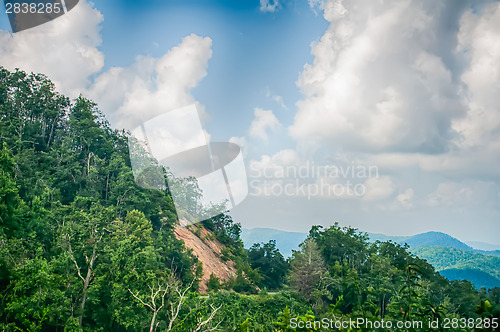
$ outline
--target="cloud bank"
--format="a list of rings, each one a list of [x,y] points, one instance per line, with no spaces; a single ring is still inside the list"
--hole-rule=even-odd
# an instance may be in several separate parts
[[[13,34],[7,31],[0,30],[0,64],[10,70],[18,68],[28,72],[44,73],[55,83],[58,90],[63,93],[72,97],[77,97],[81,91],[91,85],[90,76],[100,72],[104,65],[104,54],[97,49],[101,44],[100,25],[103,20],[102,14],[85,1],[81,2],[71,11],[55,20],[34,28]]]
[[[140,56],[132,66],[127,68],[119,67],[113,67],[96,78],[91,88],[87,91],[88,95],[97,101],[101,108],[108,116],[111,123],[117,127],[131,129],[143,122],[167,111],[195,103],[199,111],[203,114],[204,107],[196,101],[190,92],[206,74],[209,59],[212,55],[212,42],[210,38],[192,34],[184,38],[182,42],[160,58],[145,57]]]
[[[378,164],[389,167],[416,165],[427,171],[456,172],[458,176],[488,173],[492,176],[500,176],[499,168],[490,166],[500,163],[500,94],[500,4],[479,2],[389,1],[355,1],[329,0],[320,5],[330,26],[320,40],[312,45],[313,63],[305,65],[297,83],[304,96],[297,104],[298,110],[289,132],[299,145],[308,149],[334,148],[359,154],[371,155]],[[484,161],[481,165],[477,165],[478,160]]]

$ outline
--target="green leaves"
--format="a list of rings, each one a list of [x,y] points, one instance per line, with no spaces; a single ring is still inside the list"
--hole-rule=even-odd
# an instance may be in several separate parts
[[[123,295],[124,286],[146,286],[142,283],[168,274],[170,269],[183,280],[192,280],[194,260],[173,234],[172,226],[176,219],[172,200],[164,192],[136,187],[130,165],[125,133],[112,130],[94,102],[81,97],[72,102],[54,91],[54,85],[43,75],[29,75],[21,71],[10,72],[0,67],[0,159],[0,321],[10,328],[26,330],[99,329],[120,328],[113,310],[119,306],[131,308],[133,316],[142,314],[134,305],[130,294]],[[132,317],[123,326],[138,326]],[[40,309],[34,307],[37,293]]]
[[[19,229],[19,222],[22,206],[23,208],[23,203],[20,197],[17,185],[15,179],[14,160],[12,152],[7,147],[5,142],[1,151],[0,152],[0,232],[4,232],[8,234],[11,234]]]
[[[27,260],[14,271],[15,277],[5,292],[6,301],[5,312],[16,324],[16,326],[28,331],[39,331],[50,321],[54,324],[63,324],[65,314],[69,314],[69,299],[64,296],[64,292],[62,288],[63,283],[61,277],[55,273],[54,265],[43,259],[36,258]]]
[[[258,269],[263,278],[259,283],[258,286],[262,288],[266,288],[269,290],[276,290],[280,289],[285,281],[287,272],[289,267],[287,263],[279,251],[276,247],[276,242],[272,240],[267,243],[262,243],[254,244],[248,251],[248,257],[250,265],[254,269]]]

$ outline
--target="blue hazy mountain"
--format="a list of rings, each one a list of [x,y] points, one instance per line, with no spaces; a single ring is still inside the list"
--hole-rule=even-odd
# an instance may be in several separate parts
[[[494,245],[489,243],[474,241],[466,241],[465,243],[470,246],[478,250],[489,251],[500,251],[500,245]]]
[[[411,247],[409,248],[414,248],[422,246],[437,246],[446,247],[464,250],[469,251],[473,251],[474,249],[457,239],[447,234],[439,232],[432,231],[428,232],[410,236],[388,236],[381,234],[369,234],[371,240],[373,241],[377,240],[384,241],[390,240],[402,244],[406,243]]]
[[[471,282],[477,287],[484,287],[490,289],[495,287],[499,287],[500,283],[500,279],[496,278],[485,272],[477,269],[469,269],[471,268],[461,269],[451,268],[449,269],[441,270],[439,273],[450,280],[467,280]]]
[[[247,229],[243,228],[242,230],[241,237],[244,243],[245,248],[249,248],[255,243],[259,243],[263,242],[266,243],[270,240],[276,240],[276,246],[280,251],[285,258],[291,256],[293,250],[297,250],[300,243],[304,241],[307,236],[307,233],[294,232],[290,232],[268,228],[259,228]]]
[[[487,288],[500,287],[500,250],[482,250],[472,247],[449,235],[444,233],[432,231],[411,236],[388,236],[381,234],[369,234],[371,241],[379,240],[384,241],[390,240],[401,244],[405,243],[409,245],[411,251],[421,258],[426,260],[431,264],[444,276],[451,280],[469,280],[478,288],[483,287]]]
[[[411,248],[415,248],[423,246],[435,246],[451,248],[467,251],[471,251],[487,255],[500,256],[500,250],[481,250],[487,248],[495,249],[499,247],[494,245],[483,243],[481,247],[473,247],[445,233],[439,232],[431,231],[429,232],[423,233],[411,236],[390,236],[382,234],[372,233],[368,233],[371,241],[392,241],[401,244],[407,243]]]
[[[477,288],[484,287],[489,288],[496,287],[500,287],[500,257],[490,255],[486,255],[475,251],[467,251],[454,248],[435,246],[421,246],[410,249],[419,257],[425,259],[437,269],[441,274],[449,279],[461,280],[463,279],[471,281]]]

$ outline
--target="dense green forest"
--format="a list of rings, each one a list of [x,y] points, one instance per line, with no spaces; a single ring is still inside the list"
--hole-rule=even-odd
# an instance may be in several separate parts
[[[500,289],[477,289],[468,281],[449,281],[437,273],[433,266],[411,253],[407,247],[389,241],[370,243],[367,234],[335,224],[328,228],[312,227],[307,238],[287,261],[276,248],[275,242],[259,243],[245,251],[240,237],[241,227],[224,214],[203,222],[227,248],[224,257],[233,261],[238,273],[226,282],[210,278],[208,296],[197,293],[201,263],[174,235],[173,228],[177,220],[175,209],[168,191],[143,189],[136,185],[130,165],[126,133],[111,128],[95,103],[82,97],[72,100],[57,93],[52,83],[44,75],[10,71],[0,68],[0,331],[314,331],[329,330],[313,321],[347,322],[361,318],[368,322],[450,320],[448,331],[470,331],[480,318],[486,330],[493,330],[491,323],[500,318]],[[344,324],[341,331],[370,331],[374,328]],[[394,326],[381,329],[385,331],[402,331]],[[424,325],[413,330],[429,331],[429,327]]]

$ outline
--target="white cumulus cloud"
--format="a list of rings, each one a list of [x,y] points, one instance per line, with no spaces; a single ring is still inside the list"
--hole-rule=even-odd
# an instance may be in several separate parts
[[[254,108],[254,118],[251,124],[249,129],[249,133],[250,137],[254,138],[258,138],[264,140],[268,140],[268,131],[274,132],[281,126],[278,120],[271,110],[264,110],[260,108]]]
[[[210,38],[192,34],[184,38],[182,42],[160,58],[144,57],[138,57],[136,62],[129,68],[113,67],[96,78],[94,84],[87,92],[89,96],[96,100],[114,126],[131,129],[143,122],[167,111],[195,103],[202,116],[205,108],[198,103],[192,95],[191,91],[207,73],[208,62],[212,54],[212,42]]]
[[[489,181],[467,181],[451,182],[445,182],[439,183],[434,191],[428,194],[424,201],[425,204],[432,207],[445,207],[454,206],[459,209],[472,206],[492,207],[496,207],[497,201],[494,197],[498,190],[498,185]]]
[[[283,109],[288,110],[288,108],[286,105],[282,96],[274,94],[270,89],[269,87],[266,87],[266,92],[265,94],[267,98],[269,98],[281,106]]]
[[[459,94],[461,81],[452,75],[452,64],[449,60],[456,45],[448,46],[448,40],[454,40],[453,31],[440,28],[444,20],[453,22],[458,21],[457,10],[443,18],[444,13],[449,9],[444,4],[428,1],[394,1],[378,2],[330,0],[323,4],[324,18],[331,24],[320,40],[311,47],[315,62],[306,65],[297,83],[305,97],[297,103],[298,110],[293,124],[290,128],[290,134],[302,144],[317,145],[329,144],[366,152],[379,152],[383,151],[440,153],[448,150],[451,145],[450,141],[456,134],[452,127],[452,121],[466,114],[463,99]]]
[[[101,45],[100,24],[103,20],[102,14],[86,1],[80,1],[77,6],[66,14],[52,21],[31,29],[12,34],[6,31],[0,30],[0,64],[10,70],[18,68],[28,72],[44,73],[54,82],[59,91],[72,97],[78,96],[80,92],[90,84],[89,76],[100,72],[104,65],[104,55],[97,49]]]
[[[384,200],[391,196],[395,190],[395,186],[391,178],[387,176],[383,176],[379,177],[368,178],[364,183],[365,189],[365,195],[363,196],[363,200],[368,201],[379,201]]]
[[[493,3],[486,7],[480,15],[472,10],[465,13],[461,20],[460,31],[458,35],[458,50],[464,53],[470,64],[460,77],[466,86],[468,107],[467,117],[455,121],[454,128],[461,133],[463,140],[460,144],[464,147],[481,147],[490,146],[500,138],[500,86],[500,3]]]
[[[414,195],[415,197],[414,191],[412,188],[408,188],[402,193],[398,195],[397,196],[394,203],[393,208],[396,209],[410,209],[414,207]]]

